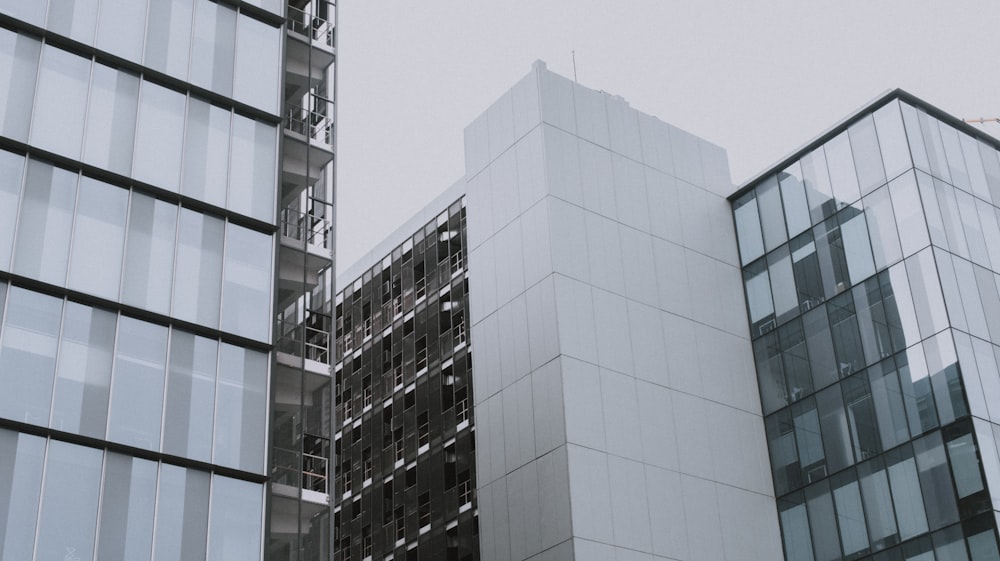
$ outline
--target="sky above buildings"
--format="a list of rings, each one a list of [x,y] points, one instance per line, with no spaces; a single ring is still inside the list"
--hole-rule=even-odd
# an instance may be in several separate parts
[[[1000,51],[1000,4],[994,0],[933,1],[929,0],[838,1],[764,0],[490,0],[345,0],[340,3],[338,68],[338,269],[344,270],[464,173],[463,128],[529,71],[534,59],[546,60],[550,70],[573,78],[573,50],[580,84],[622,96],[634,107],[727,148],[734,184],[739,185],[888,89],[899,87],[960,118],[1000,117],[1000,79],[995,60]],[[1000,125],[982,127],[1000,137]]]

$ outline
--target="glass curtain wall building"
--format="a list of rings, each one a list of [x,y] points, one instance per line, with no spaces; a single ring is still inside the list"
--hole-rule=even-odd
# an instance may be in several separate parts
[[[785,555],[789,561],[870,560],[997,560],[996,511],[1000,506],[1000,462],[998,458],[1000,386],[1000,162],[996,141],[904,92],[895,90],[763,175],[732,197],[747,304]]]
[[[289,551],[283,558],[319,559],[329,532],[328,516],[304,516],[308,475],[326,468],[304,462],[301,421],[289,432],[280,413],[296,402],[299,420],[309,397],[300,388],[279,406],[271,401],[305,376],[304,358],[324,337],[301,334],[330,324],[332,245],[333,4],[288,6],[276,0],[216,2],[205,0],[1,0],[0,5],[0,501],[0,560],[54,559],[258,559],[273,550]],[[276,446],[298,446],[296,460],[281,462],[268,448],[269,430],[280,428],[298,440],[272,439]],[[292,482],[294,509],[277,508],[280,479]],[[274,329],[276,300],[280,310],[295,309],[299,335],[291,333],[287,311]],[[327,310],[325,323],[311,312]]]

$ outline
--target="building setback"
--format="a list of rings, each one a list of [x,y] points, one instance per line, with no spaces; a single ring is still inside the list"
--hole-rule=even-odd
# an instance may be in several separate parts
[[[335,6],[327,1],[235,0],[0,0],[0,560],[297,560],[328,559],[331,529],[326,482],[330,453],[330,334],[333,324],[333,143]]]
[[[996,511],[1000,502],[1000,459],[997,454],[1000,408],[1000,274],[1000,161],[997,141],[898,89],[884,96],[754,180],[732,197],[755,357],[786,559],[790,561],[841,559],[904,560],[997,560]]]

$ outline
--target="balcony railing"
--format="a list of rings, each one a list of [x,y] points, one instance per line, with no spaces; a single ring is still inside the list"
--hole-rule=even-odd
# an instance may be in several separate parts
[[[292,6],[288,6],[287,15],[288,29],[296,34],[314,41],[320,41],[329,48],[333,48],[335,44],[335,27],[334,23],[322,18],[312,15],[298,8]]]
[[[329,459],[321,455],[275,447],[272,474],[273,482],[320,493],[328,494],[329,468]],[[310,451],[316,448],[316,444],[321,444],[317,452],[329,446],[328,439],[311,435],[304,435],[305,444]],[[301,465],[298,461],[301,455]]]
[[[330,249],[332,240],[332,230],[330,222],[323,218],[293,209],[286,208],[281,210],[281,232],[283,236],[299,241],[303,241],[308,245],[324,249]]]
[[[285,107],[285,127],[289,130],[310,138],[328,146],[332,146],[333,140],[333,130],[334,124],[332,118],[324,114],[295,105],[290,104]]]
[[[278,351],[326,364],[330,364],[329,350],[330,346],[329,318],[326,317],[300,323],[290,320],[279,320],[279,335],[277,345]],[[311,311],[311,316],[319,316],[321,315]],[[322,327],[316,327],[317,323]]]

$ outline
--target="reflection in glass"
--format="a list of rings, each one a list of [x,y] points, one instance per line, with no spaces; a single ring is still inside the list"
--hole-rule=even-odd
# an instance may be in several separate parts
[[[897,234],[896,220],[894,215],[888,186],[874,191],[864,198],[864,209],[869,231],[876,269],[881,270],[902,259],[902,251],[899,238]]]
[[[167,339],[167,328],[161,326],[122,316],[119,322],[119,333],[115,359],[108,439],[117,442],[151,450],[159,449]]]
[[[958,512],[950,473],[940,432],[935,432],[913,442],[913,449],[917,465],[918,473],[930,529],[935,530],[958,520]]]
[[[46,29],[71,38],[87,45],[93,45],[97,20],[99,0],[50,0]]]
[[[787,241],[787,236],[785,225],[784,215],[778,181],[774,175],[766,179],[756,188],[763,236],[766,251],[770,251]]]
[[[6,151],[0,151],[0,270],[10,270],[10,261],[14,232],[19,204],[23,170],[25,157]]]
[[[874,274],[875,270],[871,246],[868,236],[867,226],[863,212],[853,206],[839,215],[844,253],[849,274],[850,284],[853,285]]]
[[[837,514],[837,518],[845,559],[853,559],[868,552],[869,544],[859,487],[851,470],[831,478],[831,487]]]
[[[787,561],[815,561],[810,538],[809,521],[806,511],[806,507],[800,494],[792,497],[786,497],[778,501],[779,516],[784,544],[785,554]]]
[[[269,335],[271,300],[270,294],[271,274],[272,237],[267,235],[238,226],[229,223],[227,230],[223,292],[224,296],[221,326],[223,330],[266,342]]]
[[[117,318],[114,313],[67,301],[59,349],[59,362],[56,380],[51,426],[55,429],[98,438],[104,438],[106,427],[115,333]]]
[[[145,64],[154,69],[182,79],[187,78],[192,22],[193,0],[150,0],[149,15],[147,21],[145,52]]]
[[[746,194],[734,203],[734,213],[736,224],[741,264],[745,265],[763,255],[764,251],[757,202],[753,192]]]
[[[132,198],[126,240],[126,254],[122,302],[163,314],[169,313],[177,215],[178,210],[176,206],[134,191]]]
[[[910,438],[902,392],[893,359],[889,359],[881,363],[871,366],[868,370],[872,399],[883,450],[889,449],[904,442]]]
[[[101,0],[101,6],[97,37],[97,47],[108,52],[129,60],[137,61],[141,59],[147,7],[148,0]]]
[[[45,446],[46,440],[41,437],[0,429],[0,559],[7,561],[18,561],[32,558],[42,476]]]
[[[916,168],[929,173],[930,171],[929,163],[917,112],[915,108],[905,103],[900,102],[900,107],[911,155]]]
[[[924,505],[921,495],[916,466],[910,446],[905,446],[888,451],[885,457],[890,483],[890,487],[901,540],[905,540],[927,531],[928,527]]]
[[[798,313],[798,299],[788,246],[784,246],[767,255],[768,267],[776,322],[781,323]]]
[[[759,260],[744,269],[743,273],[747,297],[752,335],[758,335],[766,332],[774,328],[774,306],[770,288],[770,280],[765,260]]]
[[[5,388],[0,394],[0,416],[17,421],[43,426],[47,426],[51,399],[57,346],[63,300],[14,286],[10,288],[4,321],[3,337],[0,343],[0,387]]]
[[[233,479],[213,474],[212,481],[212,508],[210,524],[210,548],[208,556],[209,561],[226,561],[236,559],[253,559],[260,558],[262,530],[262,522],[260,514],[263,510],[263,485]]]
[[[977,197],[986,201],[990,201],[991,197],[983,163],[979,149],[979,143],[972,137],[964,133],[960,133],[959,138],[964,159],[968,171],[973,194]]]
[[[801,233],[810,227],[811,223],[808,203],[806,197],[802,174],[799,162],[796,162],[778,174],[780,188],[789,234],[793,237]]]
[[[830,330],[828,317],[825,306],[818,306],[803,315],[803,328],[806,335],[806,344],[815,388],[820,389],[832,384],[839,379],[838,369]]]
[[[99,64],[95,64],[93,73],[83,158],[86,162],[123,175],[129,175],[132,165],[133,141],[135,133],[138,93],[140,80],[137,76]]]
[[[46,474],[42,499],[35,558],[61,560],[71,554],[89,559],[94,548],[103,455],[102,450],[52,440],[49,444],[46,465]]]
[[[863,374],[859,374],[846,379],[842,384],[849,428],[851,433],[851,439],[853,443],[855,460],[859,462],[874,457],[882,451],[880,444],[875,412],[871,393],[868,386],[867,377]]]
[[[931,382],[928,374],[923,351],[921,346],[915,346],[896,356],[896,362],[911,432],[911,436],[917,436],[938,426],[937,413],[932,393]]]
[[[1000,203],[1000,152],[981,141],[979,143],[979,149],[991,197],[986,199]]]
[[[223,343],[220,349],[219,381],[217,397],[214,461],[220,465],[259,473],[263,471],[266,411],[266,390],[268,354],[258,352]]]
[[[782,368],[780,348],[776,332],[771,331],[753,342],[760,392],[765,414],[787,405],[787,389]]]
[[[895,218],[895,224],[898,229],[898,239],[903,257],[908,256],[925,247],[930,243],[927,227],[916,182],[913,173],[907,173],[892,181],[889,185],[889,189]],[[880,233],[879,240],[884,235],[881,221],[877,225]]]
[[[821,432],[823,436],[825,454],[827,458],[828,470],[831,473],[841,470],[851,464],[853,459],[851,442],[840,386],[832,386],[816,394],[817,407],[820,418]]]
[[[837,210],[836,205],[833,201],[833,196],[824,148],[820,147],[801,158],[800,162],[806,194],[810,210],[811,222],[815,224],[833,215]]]
[[[854,301],[850,292],[845,293],[829,301],[828,311],[833,339],[833,344],[838,363],[838,375],[843,378],[861,370],[865,365],[865,361],[856,314]]]
[[[828,481],[822,481],[805,489],[810,526],[814,538],[813,542],[817,561],[833,561],[841,559],[841,549],[836,530],[836,521],[832,498],[830,493]]]
[[[248,17],[239,17],[237,42],[240,48],[236,54],[234,96],[237,100],[273,113],[278,113],[278,90],[276,85],[280,83],[279,73],[281,68],[281,29]]]
[[[966,192],[971,192],[971,185],[970,178],[965,163],[961,148],[958,131],[946,123],[938,122],[939,127],[944,148],[949,171],[951,176],[951,184]]]
[[[195,98],[190,98],[188,108],[182,193],[221,207],[225,206],[229,161],[230,112]]]
[[[857,173],[855,167],[848,131],[845,131],[826,143],[825,149],[833,194],[838,209],[857,201],[861,196]]]
[[[874,112],[874,120],[886,176],[890,180],[896,177],[901,173],[912,167],[908,144],[899,106],[899,102],[894,100]]]
[[[25,2],[22,0],[0,0],[0,11],[19,19],[40,27],[44,25],[47,2],[46,0],[40,0],[36,2]]]
[[[806,484],[814,482],[826,476],[827,472],[818,415],[814,399],[808,398],[792,405],[791,411],[798,448],[799,462],[801,464],[802,480]]]
[[[274,220],[275,195],[276,179],[275,175],[276,163],[276,130],[274,126],[252,120],[234,113],[233,123],[232,154],[230,165],[230,185],[228,203],[229,209],[272,224]]]
[[[196,0],[191,63],[190,82],[227,96],[232,94],[236,31],[236,11],[230,7],[207,0]]]
[[[112,300],[118,300],[125,237],[125,226],[129,191],[84,176],[80,181],[69,273],[68,287]]]
[[[144,80],[141,87],[134,161],[132,175],[137,179],[174,192],[178,191],[179,173],[181,166],[181,148],[183,140],[184,118],[186,97],[182,94]]]
[[[947,327],[948,319],[932,252],[927,249],[905,260],[915,312],[921,337],[926,338]]]
[[[819,268],[819,262],[811,232],[806,233],[792,240],[789,245],[791,256],[793,274],[800,310],[807,311],[817,307],[824,299],[823,286]]]
[[[961,379],[958,368],[957,357],[950,331],[945,331],[932,338],[926,340],[923,345],[941,425],[945,425],[968,414]]]
[[[36,161],[29,160],[15,248],[13,268],[16,273],[56,285],[62,286],[65,282],[68,254],[76,194],[77,174]]]
[[[801,472],[796,445],[795,428],[791,419],[789,410],[785,409],[765,419],[765,425],[775,486],[775,495],[782,495],[802,485]],[[816,429],[818,437],[818,423]]]
[[[34,95],[41,43],[35,39],[12,32],[5,29],[0,29],[0,109],[0,133],[11,138],[22,141],[27,139]],[[14,0],[19,5],[34,4]]]
[[[73,158],[79,158],[83,132],[91,65],[92,61],[45,44],[42,51],[31,133],[31,144],[50,151]]]
[[[156,491],[157,466],[154,462],[110,452],[107,455],[105,481],[102,502],[97,561],[116,561],[148,558],[152,547],[154,503]]]
[[[220,294],[222,279],[222,259],[224,224],[222,220],[187,209],[182,207],[180,215],[173,313],[177,318],[212,327],[217,327],[219,322]]]
[[[806,349],[805,334],[800,320],[796,319],[780,327],[778,331],[779,340],[782,350],[782,361],[788,385],[788,397],[790,402],[794,402],[813,392],[812,378],[809,369],[809,361]]]
[[[206,472],[183,468],[167,464],[161,464],[159,491],[157,500],[156,525],[154,545],[154,556],[157,561],[205,561],[208,526],[210,475]]]
[[[947,163],[943,140],[940,133],[939,122],[922,110],[917,110],[919,123],[926,149],[929,163],[930,172],[935,178],[942,179],[950,183],[951,178]]]
[[[878,187],[886,183],[886,176],[883,166],[881,154],[875,128],[874,118],[870,115],[861,118],[848,128],[848,132],[862,195],[867,194]]]
[[[212,440],[218,347],[217,341],[174,329],[171,338],[170,363],[167,388],[163,452],[207,462],[211,461]]]
[[[889,486],[887,473],[884,468],[884,462],[882,458],[877,459],[858,465],[858,475],[864,508],[868,518],[868,525],[871,537],[873,549],[877,550],[886,548],[899,543],[899,537],[895,519]]]

